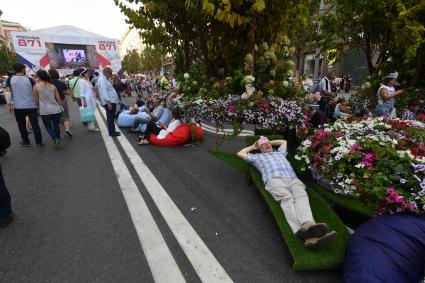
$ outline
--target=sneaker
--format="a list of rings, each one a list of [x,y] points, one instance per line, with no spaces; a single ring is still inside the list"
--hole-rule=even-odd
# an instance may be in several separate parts
[[[38,144],[36,145],[37,149],[42,149],[40,148],[44,147],[44,144]]]
[[[329,228],[327,224],[323,223],[306,223],[301,226],[301,227],[296,233],[296,235],[304,239],[314,238],[318,238],[323,236],[327,233],[329,232]]]
[[[57,138],[54,142],[54,146],[57,150],[59,148],[60,144],[60,140],[58,139]]]
[[[90,131],[96,132],[100,131],[100,129],[93,127],[95,128],[89,128]]]
[[[121,136],[121,133],[120,132],[116,132],[112,134],[109,136],[114,137]]]
[[[12,211],[10,214],[4,217],[0,218],[0,228],[4,228],[11,224],[12,220],[13,222],[14,217],[14,213]]]
[[[69,138],[72,138],[73,136],[73,134],[68,130],[65,131]]]
[[[336,237],[337,233],[336,231],[332,231],[328,233],[327,233],[321,237],[317,238],[310,238],[305,240],[304,245],[306,248],[310,248],[313,249],[322,247],[332,240],[334,240]]]
[[[20,142],[20,146],[23,147],[30,147],[31,146],[29,142],[28,143],[24,142]]]

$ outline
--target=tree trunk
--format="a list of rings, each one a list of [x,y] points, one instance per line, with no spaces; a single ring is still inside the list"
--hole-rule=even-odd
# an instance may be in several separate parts
[[[366,55],[367,63],[368,65],[369,75],[372,75],[375,71],[375,67],[373,66],[372,57],[372,50],[370,42],[368,38],[368,36],[366,36],[365,41],[365,46],[364,51]]]
[[[423,42],[420,47],[416,50],[416,67],[415,74],[413,77],[411,81],[411,85],[412,87],[416,87],[418,84],[419,79],[421,74],[423,74],[421,71],[424,65],[425,55],[425,45]]]
[[[210,78],[213,76],[213,69],[210,62],[209,57],[208,43],[205,30],[201,30],[200,37],[200,41],[201,49],[204,61],[204,63],[206,67],[207,77]]]
[[[302,55],[302,47],[297,47],[296,50],[296,72],[301,75],[302,71],[302,59],[301,61]]]
[[[251,30],[249,34],[248,49],[248,53],[251,54],[252,58],[252,60],[250,63],[250,74],[254,76],[255,72],[255,49],[254,51],[255,45],[255,37],[256,23],[256,19],[254,18],[251,23],[250,28],[251,26]]]

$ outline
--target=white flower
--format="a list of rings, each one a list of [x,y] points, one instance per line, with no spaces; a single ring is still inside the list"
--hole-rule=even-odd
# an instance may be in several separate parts
[[[184,73],[184,75],[183,75],[185,79],[189,79],[190,77],[189,73]]]
[[[404,179],[400,179],[400,183],[403,184],[405,184],[407,181]]]
[[[285,80],[284,82],[283,80],[283,85],[284,87],[288,87],[289,86],[289,82]]]

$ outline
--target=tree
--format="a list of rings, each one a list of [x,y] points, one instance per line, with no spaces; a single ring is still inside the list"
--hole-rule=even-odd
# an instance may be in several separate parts
[[[161,67],[161,57],[165,57],[165,52],[163,52],[162,48],[157,46],[151,46],[147,45],[142,51],[140,55],[142,68],[145,71],[152,71],[159,70]]]
[[[361,48],[366,56],[370,75],[383,71],[404,68],[403,75],[412,77],[411,82],[416,86],[418,76],[421,71],[423,64],[425,34],[424,22],[425,12],[425,5],[423,0],[360,0],[356,1],[346,0],[326,0],[326,12],[321,16],[322,29],[320,45],[325,49],[338,47],[342,52],[348,48]]]
[[[5,74],[12,69],[12,65],[16,62],[16,57],[14,53],[9,50],[6,46],[2,45],[1,47],[0,45],[0,75],[3,74]]]
[[[244,68],[246,55],[250,54],[254,58],[254,47],[266,42],[272,45],[282,33],[289,35],[298,21],[306,21],[306,16],[309,0],[282,0],[278,1],[264,0],[159,0],[139,0],[129,1],[135,4],[138,8],[132,8],[118,0],[114,1],[127,17],[129,23],[141,30],[141,34],[148,45],[156,45],[160,44],[170,53],[174,55],[177,73],[182,73],[188,71],[192,64],[201,63],[205,66],[206,74],[209,78],[231,74],[236,70]],[[251,73],[254,72],[254,60],[250,60]]]
[[[129,74],[139,73],[142,69],[141,58],[137,50],[133,48],[129,53],[125,55],[122,61],[122,68]]]

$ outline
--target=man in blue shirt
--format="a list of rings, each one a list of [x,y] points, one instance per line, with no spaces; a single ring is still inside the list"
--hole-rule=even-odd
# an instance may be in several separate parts
[[[106,109],[107,118],[108,132],[111,137],[120,136],[122,133],[115,131],[115,120],[116,106],[118,102],[118,97],[117,93],[108,79],[112,77],[112,69],[108,67],[103,69],[103,75],[100,76],[97,82],[97,88],[102,106]]]
[[[270,141],[265,137],[262,136],[256,143],[239,151],[237,155],[255,166],[261,173],[266,189],[280,205],[287,221],[294,234],[304,239],[304,245],[308,248],[314,248],[322,246],[336,237],[336,231],[329,231],[329,227],[324,223],[315,223],[311,210],[307,194],[305,190],[305,186],[297,177],[290,163],[286,158],[287,152],[287,142],[284,140],[278,140]],[[260,150],[259,154],[250,154],[254,150]],[[278,151],[273,151],[273,146],[279,146]]]

